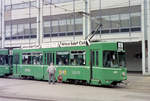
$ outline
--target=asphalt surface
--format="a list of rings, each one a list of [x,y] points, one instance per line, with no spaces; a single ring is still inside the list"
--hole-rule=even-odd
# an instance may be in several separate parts
[[[119,85],[116,87],[102,87],[90,86],[80,85],[61,83],[56,83],[54,86],[53,84],[49,85],[47,81],[27,80],[16,79],[4,78],[0,78],[0,101],[150,101],[150,76],[143,76],[139,74],[129,74],[128,77],[128,85],[122,85],[124,84]]]

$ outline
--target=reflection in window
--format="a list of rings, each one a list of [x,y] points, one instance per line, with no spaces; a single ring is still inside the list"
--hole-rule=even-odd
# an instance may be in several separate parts
[[[104,51],[103,54],[103,66],[106,67],[118,67],[118,63],[117,52],[113,51]]]
[[[22,64],[31,64],[31,53],[23,53],[22,58]]]
[[[6,28],[5,32],[6,30],[6,37],[10,37],[11,35],[11,29],[10,25],[6,25],[5,30]]]
[[[119,14],[117,15],[113,15],[109,16],[111,17],[111,27],[112,29],[116,29],[120,28],[120,23]]]
[[[42,64],[42,53],[32,53],[32,63],[30,64],[38,65]]]
[[[22,24],[18,24],[18,34],[24,34],[24,25]]]
[[[12,25],[12,35],[16,35],[17,33],[17,25]]]
[[[108,16],[102,16],[102,21],[103,29],[110,29],[111,28],[110,23],[110,17]]]
[[[71,65],[85,65],[85,51],[71,51],[70,58]]]
[[[42,58],[42,53],[23,53],[22,58],[22,64],[31,64],[38,65],[42,64],[42,60],[43,56]]]
[[[129,14],[120,14],[121,23],[121,27],[124,28],[129,28],[130,26],[129,21],[130,19]]]
[[[9,61],[8,63],[8,55],[0,55],[0,65],[8,65]]]
[[[131,23],[132,27],[137,27],[141,26],[141,17],[140,12],[136,13],[131,13]]]
[[[57,52],[56,55],[56,64],[59,65],[68,65],[69,63],[69,52]]]

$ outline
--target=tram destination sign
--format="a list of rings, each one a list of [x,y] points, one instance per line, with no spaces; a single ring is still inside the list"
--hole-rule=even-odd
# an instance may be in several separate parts
[[[59,47],[64,47],[77,46],[86,46],[86,41],[82,40],[81,41],[77,41],[65,42],[59,42],[58,46],[59,44]]]

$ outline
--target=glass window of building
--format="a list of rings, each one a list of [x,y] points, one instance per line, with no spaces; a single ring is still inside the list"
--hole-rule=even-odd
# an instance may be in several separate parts
[[[63,20],[59,20],[60,32],[66,32],[67,31],[66,20],[64,18]]]
[[[111,20],[111,27],[112,29],[116,29],[120,28],[120,23],[119,14],[117,15],[112,15],[110,16]]]
[[[131,26],[134,27],[140,27],[141,25],[141,13],[139,12],[135,13],[131,13]]]
[[[12,25],[12,35],[16,35],[17,33],[17,25]]]
[[[31,7],[36,7],[37,3],[36,5],[36,1],[31,1]]]
[[[129,21],[130,19],[129,14],[120,14],[121,24],[121,28],[129,28],[130,26]]]
[[[36,31],[37,25],[36,23],[32,23],[31,26],[31,32],[32,34],[36,34],[37,30]]]
[[[5,30],[6,28],[5,32],[6,31],[5,35],[7,36],[5,37],[10,37],[11,35],[11,29],[10,25],[6,25]]]
[[[12,8],[11,7],[10,5],[5,5],[5,10],[8,11]]]
[[[73,24],[74,26],[74,22],[73,19],[69,19],[67,20],[68,32],[73,32],[74,28]]]
[[[57,4],[58,3],[63,3],[68,2],[72,2],[72,0],[52,0],[52,4],[53,3]],[[49,4],[51,1],[49,0],[44,0],[44,4]]]
[[[30,28],[29,23],[25,24],[24,25],[24,33],[26,34],[30,34]]]
[[[58,26],[59,25],[59,21],[58,20],[54,20],[53,22],[52,20],[52,26]]]
[[[60,26],[65,25],[66,25],[66,20],[59,20],[59,24]]]
[[[50,27],[50,21],[44,21],[44,27]]]
[[[82,24],[83,21],[82,18],[78,18],[75,20],[75,24]]]
[[[57,20],[53,21],[52,22],[52,28],[54,33],[60,32],[59,31],[59,21]]]
[[[18,34],[23,35],[24,33],[24,24],[18,24]]]
[[[110,16],[102,16],[102,21],[103,29],[110,29],[111,28],[110,24],[111,26],[110,21]]]
[[[44,34],[46,34],[50,33],[50,21],[44,21]]]
[[[91,23],[92,27],[91,25],[92,30],[95,30],[97,26],[98,23],[103,23],[99,21],[101,21],[100,18],[98,18],[92,17],[91,19]]]

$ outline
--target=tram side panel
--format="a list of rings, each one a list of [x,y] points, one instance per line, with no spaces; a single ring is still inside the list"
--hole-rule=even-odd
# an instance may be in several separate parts
[[[9,50],[7,49],[1,49],[0,52],[0,76],[6,76],[11,74],[11,67],[9,61],[10,56],[9,55]]]

